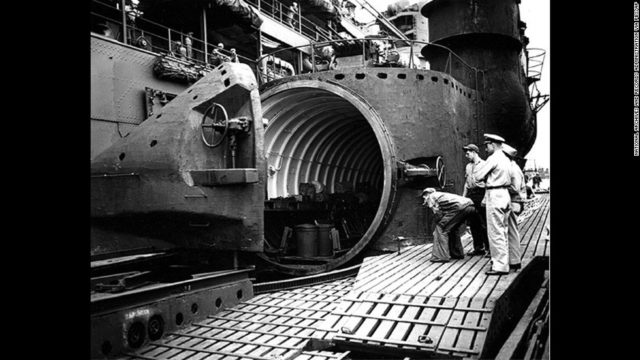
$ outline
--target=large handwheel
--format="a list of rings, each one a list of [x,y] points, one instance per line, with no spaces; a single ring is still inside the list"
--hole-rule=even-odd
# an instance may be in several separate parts
[[[229,127],[229,121],[227,113],[225,109],[221,104],[213,103],[204,113],[201,123],[201,131],[202,139],[206,146],[214,148],[220,145],[224,140],[227,134]],[[222,132],[222,134],[216,141],[216,132]]]

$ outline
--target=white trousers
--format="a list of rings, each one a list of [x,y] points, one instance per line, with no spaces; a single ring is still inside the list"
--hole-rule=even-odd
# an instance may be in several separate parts
[[[509,264],[520,264],[521,257],[520,236],[518,228],[517,219],[517,215],[511,210],[508,219],[508,237],[509,259]]]
[[[487,230],[490,252],[493,263],[492,270],[496,271],[505,272],[509,272],[508,223],[511,210],[511,206],[510,196],[506,188],[500,188],[498,189],[488,189],[485,195],[486,205]]]

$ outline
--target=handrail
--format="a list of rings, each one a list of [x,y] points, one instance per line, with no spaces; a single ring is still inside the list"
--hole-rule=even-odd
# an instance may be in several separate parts
[[[115,12],[113,17],[105,16],[94,11],[89,12],[92,16],[109,21],[120,26],[122,32],[118,40],[131,45],[138,46],[135,42],[141,36],[155,39],[147,50],[158,53],[175,53],[180,57],[179,51],[173,48],[178,40],[184,45],[184,40],[189,35],[151,20],[146,19],[142,16],[137,16],[133,24],[127,18],[127,10],[123,6],[119,8],[98,0],[91,1],[96,4],[117,12],[117,17]],[[329,28],[325,31],[315,23],[301,15],[302,10],[298,10],[297,14],[293,15],[291,29],[313,41],[324,40],[330,41],[337,38],[343,37],[333,29]],[[287,26],[289,18],[285,12],[291,8],[275,0],[244,0],[257,8],[263,14]],[[183,59],[204,65],[209,65],[209,54],[205,54],[204,48],[213,49],[218,47],[209,42],[205,45],[202,39],[191,36],[192,43],[191,52],[194,54]],[[237,53],[238,58],[243,62],[253,64],[253,60]],[[218,49],[225,55],[231,58],[232,54],[226,49]],[[157,29],[149,31],[150,26]],[[137,32],[132,37],[131,32]]]
[[[540,80],[542,74],[542,70],[544,62],[546,55],[546,50],[539,48],[526,48],[527,60],[527,77],[534,78],[532,79]],[[534,55],[530,55],[533,51]]]
[[[321,37],[326,40],[332,40],[334,36],[340,38],[341,36],[338,32],[328,26],[329,36],[318,30],[324,30],[315,23],[302,15],[302,9],[299,4],[297,13],[292,14],[292,18],[289,18],[290,7],[276,0],[244,0],[249,4],[255,7],[261,14],[270,18],[282,24],[291,28],[297,33],[310,39],[317,41]],[[289,23],[288,19],[292,19],[291,24]]]
[[[210,66],[210,58],[212,54],[205,53],[204,49],[218,49],[218,52],[232,59],[233,55],[228,49],[221,49],[207,41],[206,47],[204,41],[198,38],[170,28],[154,21],[146,19],[141,16],[137,16],[134,23],[127,19],[126,9],[114,7],[99,0],[92,0],[92,3],[101,5],[107,9],[118,12],[118,16],[114,11],[114,17],[106,16],[90,10],[90,15],[96,18],[114,23],[119,26],[122,32],[120,36],[116,40],[131,45],[136,46],[155,53],[172,55],[187,62],[192,62],[199,65]],[[253,59],[236,53],[239,61],[254,65]],[[187,57],[182,57],[179,50],[175,47],[178,41],[184,46],[187,53]],[[138,42],[141,37],[146,39],[147,41],[152,40],[146,47]],[[190,48],[184,43],[187,37],[191,38],[192,45]],[[118,19],[122,13],[122,19]],[[159,34],[164,32],[164,36]]]
[[[363,62],[366,56],[366,47],[364,44],[368,41],[386,41],[390,42],[401,41],[409,44],[410,50],[409,68],[416,68],[416,64],[413,63],[413,49],[415,44],[429,45],[441,48],[448,52],[448,58],[444,73],[451,75],[451,59],[453,57],[471,71],[475,73],[482,71],[466,63],[463,59],[450,49],[447,47],[439,44],[418,40],[400,40],[396,38],[359,38],[355,39],[346,39],[317,42],[313,42],[309,44],[283,48],[263,55],[255,60],[256,65],[260,66],[266,58],[270,57],[282,52],[311,47],[311,59],[314,59],[315,51],[315,47],[322,47],[339,43],[350,42],[355,42],[362,41],[363,44]],[[316,68],[315,64],[313,64],[311,71],[312,73],[316,72]],[[257,72],[259,74],[266,75],[258,67]],[[267,81],[273,80],[268,78],[267,77]]]
[[[474,90],[477,95],[475,102],[476,136],[479,139],[478,125],[484,117],[484,109],[485,77],[486,70],[474,67],[467,63],[451,49],[442,45],[420,40],[402,40],[395,38],[358,38],[356,39],[349,39],[335,40],[311,43],[306,45],[295,46],[281,49],[272,52],[261,56],[255,60],[257,77],[260,84],[283,77],[275,77],[271,78],[267,71],[268,63],[265,59],[272,57],[276,57],[276,54],[286,51],[309,47],[312,61],[311,72],[316,73],[315,54],[315,48],[343,42],[362,42],[362,52],[363,66],[365,66],[366,52],[366,42],[374,40],[379,41],[387,41],[391,42],[398,41],[409,43],[410,49],[410,59],[407,67],[414,69],[418,67],[413,62],[414,46],[417,44],[434,46],[443,49],[448,52],[447,63],[444,72],[452,76],[451,71],[452,70],[451,63],[453,57],[474,74],[469,74],[474,80]],[[263,70],[259,67],[264,64]]]
[[[403,40],[409,40],[404,33],[397,28],[392,22],[379,12],[366,0],[356,0],[363,9],[367,11],[396,35]]]

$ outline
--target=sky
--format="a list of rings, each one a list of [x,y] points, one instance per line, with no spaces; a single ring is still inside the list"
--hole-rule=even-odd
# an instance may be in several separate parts
[[[550,94],[549,88],[550,80],[549,72],[550,66],[550,15],[549,4],[550,0],[522,0],[520,6],[520,13],[521,20],[528,24],[524,34],[530,39],[529,48],[540,48],[546,51],[541,80],[537,84],[538,88],[542,94]],[[550,112],[551,100],[538,112],[537,119],[537,138],[532,148],[526,157],[528,161],[525,167],[528,168],[533,167],[534,162],[537,167],[550,167]],[[388,5],[396,2],[398,0],[367,0],[377,10],[381,12],[386,10]],[[360,17],[357,11],[356,16],[363,22],[367,22],[372,19],[365,16]],[[409,0],[410,5],[419,1]]]
[[[541,48],[546,50],[546,54],[541,79],[538,83],[538,88],[542,94],[550,94],[549,86],[550,82],[549,70],[551,65],[550,58],[550,21],[549,0],[523,0],[520,5],[521,15],[521,20],[527,24],[526,35],[530,40],[528,47],[533,48]],[[538,132],[536,140],[532,149],[526,157],[529,160],[526,166],[531,168],[534,158],[537,167],[549,167],[550,157],[550,112],[551,100],[538,112],[537,119],[537,128]]]

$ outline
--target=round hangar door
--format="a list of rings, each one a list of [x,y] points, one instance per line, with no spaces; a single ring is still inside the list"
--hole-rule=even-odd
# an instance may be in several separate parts
[[[267,161],[267,180],[265,212],[265,239],[276,252],[266,252],[261,256],[282,271],[295,275],[308,275],[328,271],[346,263],[361,252],[383,226],[390,212],[396,178],[393,146],[376,111],[361,98],[340,86],[315,80],[299,80],[278,85],[263,92],[261,96],[263,116],[267,121],[265,136],[265,154]],[[320,232],[319,241],[330,241],[331,245],[319,244],[320,252],[297,251],[295,228],[304,224],[317,226]],[[326,237],[325,231],[330,231],[330,236]]]

